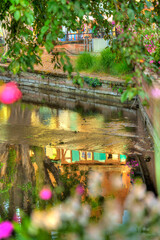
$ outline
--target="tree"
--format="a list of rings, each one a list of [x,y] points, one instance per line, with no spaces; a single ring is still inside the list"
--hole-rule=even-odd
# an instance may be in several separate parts
[[[146,68],[152,68],[155,72],[159,70],[155,63],[151,67],[148,59],[152,62],[152,58],[147,51],[144,45],[142,31],[144,28],[151,27],[151,24],[155,23],[157,27],[157,31],[159,30],[160,16],[159,17],[160,9],[159,2],[154,0],[150,1],[146,0],[132,0],[127,1],[121,0],[100,0],[96,1],[78,0],[38,0],[4,0],[0,2],[0,19],[3,27],[7,32],[6,42],[9,49],[7,53],[7,56],[12,59],[9,68],[15,74],[21,71],[25,71],[29,68],[33,69],[34,64],[41,63],[42,46],[45,46],[46,50],[50,53],[53,49],[58,39],[64,36],[62,29],[62,26],[74,31],[82,25],[82,22],[89,22],[88,16],[91,15],[99,25],[104,27],[106,32],[106,38],[109,37],[111,41],[113,51],[115,51],[125,56],[128,63],[136,67],[136,77],[140,79],[142,78],[150,84],[152,81],[152,77],[143,73]],[[56,66],[63,65],[63,70],[71,74],[72,70],[72,66],[67,55],[63,52],[58,55],[53,55],[53,61]],[[135,88],[131,87],[123,94],[122,98],[123,102],[127,97],[130,99],[138,94],[144,95],[142,92],[141,81],[139,81]],[[116,26],[118,25],[122,31],[116,39],[109,35],[109,33],[113,26],[107,19],[112,16]]]

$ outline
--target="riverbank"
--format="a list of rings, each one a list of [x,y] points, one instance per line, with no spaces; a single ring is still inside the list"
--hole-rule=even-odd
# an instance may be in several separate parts
[[[66,74],[58,72],[54,73],[45,71],[37,70],[33,72],[29,72],[23,73],[16,75],[11,74],[11,72],[7,71],[7,66],[5,66],[6,72],[0,74],[0,79],[6,82],[11,81],[16,81],[22,91],[23,95],[23,99],[27,102],[32,102],[38,104],[42,104],[50,106],[55,106],[59,105],[63,108],[71,108],[77,106],[82,106],[85,108],[89,105],[93,107],[101,106],[103,105],[107,107],[108,106],[115,109],[116,112],[119,109],[117,108],[126,109],[126,114],[133,110],[137,108],[137,100],[121,102],[121,94],[115,88],[125,88],[125,82],[115,78],[114,79],[108,78],[108,80],[102,80],[102,86],[94,88],[89,86],[85,83],[83,87],[73,84],[72,79],[68,79]],[[146,123],[146,127],[148,128],[148,121],[145,120],[150,118],[148,117],[147,113],[143,119],[139,114],[144,116],[143,111],[142,111],[140,107],[141,113],[137,110],[138,116],[138,126],[141,126],[140,129],[144,129],[143,123]],[[153,160],[153,151],[147,152],[142,150],[141,145],[143,141],[139,144],[135,145],[136,151],[136,155],[139,151],[144,153],[143,157],[148,156]],[[154,167],[154,161],[150,161],[147,166],[151,173],[152,178],[152,182],[154,182],[154,175],[152,174]],[[74,134],[78,136],[80,134],[75,133],[70,137],[72,138],[66,141],[72,142],[76,139],[72,140]],[[104,135],[101,143],[101,147],[104,148]],[[97,135],[93,135],[93,140],[97,139],[99,142]],[[46,135],[48,142],[48,132]],[[85,138],[88,136],[86,134]],[[149,139],[151,140],[149,136],[148,134]],[[145,109],[144,113],[146,113]],[[61,136],[61,132],[59,136]]]

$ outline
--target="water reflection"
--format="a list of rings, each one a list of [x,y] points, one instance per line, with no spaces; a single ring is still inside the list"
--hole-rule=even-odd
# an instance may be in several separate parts
[[[131,185],[130,176],[130,169],[126,164],[126,156],[114,155],[114,153],[110,159],[111,154],[86,151],[80,151],[46,147],[38,147],[26,145],[18,145],[0,144],[0,160],[1,164],[0,175],[0,188],[1,194],[0,199],[1,205],[1,209],[0,213],[2,218],[6,218],[13,219],[14,215],[19,209],[23,209],[26,213],[30,214],[31,210],[40,204],[38,194],[44,185],[49,185],[53,187],[65,185],[65,191],[68,194],[71,189],[66,189],[69,185],[65,182],[63,182],[61,177],[65,172],[67,164],[70,169],[71,164],[76,166],[76,167],[71,169],[74,179],[79,179],[74,183],[73,181],[71,186],[74,187],[85,178],[85,174],[90,170],[95,170],[104,174],[102,185],[103,191],[103,196],[113,195],[123,203],[127,195]],[[114,191],[111,187],[111,181],[118,176],[122,178],[122,187],[121,191]],[[76,163],[79,163],[78,168]],[[69,170],[67,170],[69,175]]]
[[[42,203],[39,201],[38,193],[44,185],[49,185],[53,187],[60,186],[66,191],[60,197],[64,199],[71,192],[71,188],[75,186],[80,180],[85,183],[85,179],[90,169],[103,173],[103,196],[113,196],[119,199],[122,205],[132,185],[134,174],[129,167],[130,161],[127,156],[131,154],[142,154],[151,148],[146,137],[137,124],[137,112],[125,109],[118,109],[114,107],[103,106],[95,109],[88,109],[76,108],[73,110],[26,104],[17,103],[10,106],[0,105],[0,178],[0,189],[1,193],[0,198],[0,212],[2,217],[12,219],[15,213],[22,209],[29,214],[35,206],[40,207]],[[118,176],[121,178],[122,187],[121,191],[114,191],[111,187],[111,181]],[[66,170],[69,177],[63,178],[67,181],[62,182],[62,175],[66,174]],[[135,173],[139,175],[140,170],[138,165]],[[135,147],[138,144],[139,149]],[[74,180],[69,183],[68,180]]]
[[[50,158],[51,159],[55,160],[55,162],[60,161],[61,164],[76,163],[83,164],[94,164],[98,163],[107,164],[126,164],[127,155],[117,154],[105,153],[89,151],[85,151],[71,150],[56,148],[50,146],[46,146],[45,148],[46,156]]]
[[[140,130],[137,124],[137,113],[138,112],[126,109],[121,109],[105,106],[90,110],[83,110],[80,108],[75,108],[75,110],[52,108],[28,104],[22,104],[19,103],[8,106],[0,105],[0,129],[1,133],[0,140],[2,143],[7,142],[19,144],[24,143],[34,145],[45,146],[51,143],[53,145],[57,147],[63,144],[64,147],[72,149],[89,149],[95,151],[105,152],[105,151],[117,154],[121,154],[139,152],[141,153],[150,150],[147,137]]]

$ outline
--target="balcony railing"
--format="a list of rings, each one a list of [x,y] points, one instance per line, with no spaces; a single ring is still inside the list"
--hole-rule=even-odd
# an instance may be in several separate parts
[[[81,41],[85,39],[86,38],[90,39],[97,38],[104,38],[105,34],[105,32],[98,32],[96,33],[72,33],[64,34],[66,35],[62,38],[58,40],[60,41],[63,42],[70,41],[68,42],[75,41]]]

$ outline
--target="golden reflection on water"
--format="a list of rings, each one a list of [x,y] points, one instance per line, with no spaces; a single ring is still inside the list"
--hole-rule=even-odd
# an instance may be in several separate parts
[[[48,107],[17,103],[10,106],[0,105],[0,123],[6,124],[3,128],[1,124],[1,135],[4,138],[0,141],[9,141],[13,143],[29,143],[35,145],[45,146],[50,143],[56,147],[63,142],[66,148],[75,149],[91,149],[95,151],[106,151],[112,154],[122,154],[128,152],[134,143],[134,140],[137,136],[136,121],[135,123],[136,117],[135,112],[127,112],[127,110],[120,110],[119,112],[114,109],[110,108],[103,109],[102,113],[95,110],[90,110],[83,112],[82,109],[76,111],[65,109],[53,109]]]
[[[50,129],[61,129],[65,130],[91,132],[95,130],[95,128],[98,129],[103,127],[104,119],[104,117],[100,114],[95,115],[97,116],[85,116],[85,118],[81,116],[80,115],[79,113],[71,111],[72,110],[58,110],[54,109],[54,111],[46,107],[40,107],[38,114],[35,109],[32,111],[31,118],[31,124],[34,126],[39,126],[44,127],[44,126]]]
[[[2,123],[6,123],[8,120],[10,116],[11,111],[9,107],[6,105],[1,105],[0,108],[0,122]]]
[[[16,208],[23,208],[27,211],[33,204],[33,200],[31,196],[31,191],[24,192],[25,187],[21,188],[17,186],[27,186],[31,183],[39,192],[46,183],[57,184],[54,174],[44,166],[45,159],[50,159],[50,168],[54,165],[63,173],[65,166],[69,166],[77,164],[79,168],[76,173],[80,175],[80,171],[87,171],[91,169],[102,173],[104,177],[102,182],[103,192],[103,196],[113,196],[123,203],[131,187],[130,169],[126,164],[127,157],[130,146],[132,146],[133,140],[128,136],[137,134],[135,125],[136,121],[135,113],[131,113],[130,118],[128,111],[126,117],[118,115],[116,111],[112,115],[112,110],[103,110],[105,114],[94,111],[88,111],[88,112],[59,109],[53,109],[48,107],[31,105],[25,105],[17,103],[11,106],[0,105],[0,112],[1,134],[0,139],[7,143],[0,144],[0,161],[3,165],[0,171],[0,175],[3,180],[0,184],[1,190],[4,190],[6,181],[8,181],[10,172],[7,166],[10,150],[16,151],[16,156],[13,162],[15,162],[12,179],[11,190],[8,196],[13,213]],[[118,176],[121,180],[121,190],[116,190],[111,187],[114,180]],[[130,127],[129,131],[125,130],[125,126]],[[55,144],[51,144],[53,139],[56,139]],[[35,144],[32,143],[35,138]],[[37,143],[41,140],[41,144]],[[25,140],[23,143],[23,137]]]

